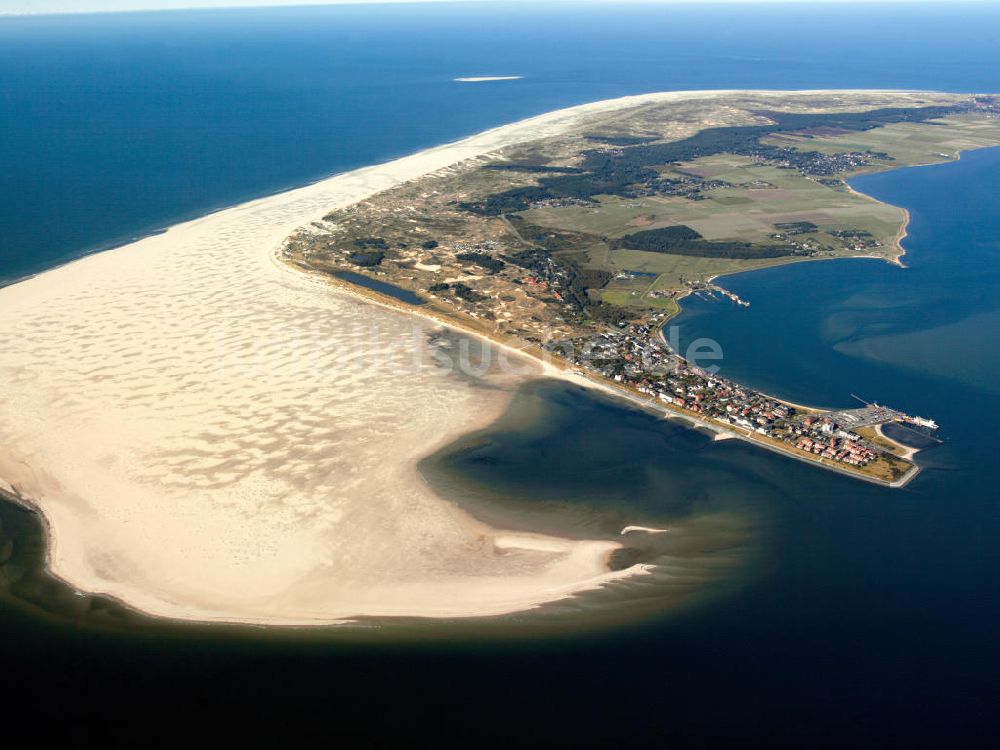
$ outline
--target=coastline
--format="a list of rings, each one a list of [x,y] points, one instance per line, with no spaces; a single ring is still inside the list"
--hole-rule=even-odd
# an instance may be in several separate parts
[[[904,169],[910,169],[939,166],[960,161],[964,153],[978,149],[959,149],[953,156],[939,161],[935,161],[897,166],[890,166],[878,169],[862,171],[845,180],[845,187],[849,192],[872,201],[894,206],[903,212],[903,220],[894,239],[894,246],[896,254],[889,262],[902,268],[908,268],[903,258],[907,252],[902,243],[908,236],[908,229],[912,219],[910,209],[885,203],[864,192],[856,189],[851,185],[848,180],[872,174],[876,174]],[[840,259],[863,258],[881,258],[881,256],[858,255]],[[1000,148],[1000,146],[984,146],[983,148]],[[830,258],[831,261],[839,258]]]
[[[853,175],[845,180],[845,189],[852,194],[874,202],[892,206],[903,212],[903,218],[893,241],[895,253],[892,257],[868,254],[847,255],[835,257],[807,258],[796,259],[784,265],[792,265],[802,263],[826,261],[840,261],[866,259],[885,261],[902,269],[909,267],[903,259],[908,252],[902,243],[909,235],[908,229],[912,218],[909,209],[880,201],[872,196],[853,187],[849,181],[858,177],[906,169],[939,166],[959,161],[965,152],[980,149],[961,149],[950,159],[940,161],[892,166],[871,170],[866,170]],[[713,284],[716,279],[723,279],[779,267],[779,264],[758,268],[708,276],[707,281]],[[682,300],[692,293],[688,290],[677,297],[678,307]],[[678,311],[666,319],[670,320],[680,314],[680,308]],[[1000,148],[1000,146],[985,146],[984,148]]]
[[[277,302],[310,305],[306,310],[329,310],[335,302],[317,303],[315,285],[303,274],[274,276],[274,249],[293,229],[321,218],[333,207],[348,205],[400,183],[519,142],[555,135],[585,118],[648,102],[723,97],[742,92],[718,90],[640,95],[582,105],[541,115],[385,163],[334,176],[309,185],[214,212],[128,244],[82,257],[0,289],[0,344],[5,348],[14,387],[0,409],[0,477],[10,482],[24,501],[37,506],[49,532],[49,570],[78,589],[110,595],[146,613],[179,619],[267,624],[327,624],[365,615],[464,617],[521,611],[645,571],[640,568],[611,573],[605,561],[617,545],[604,541],[560,547],[547,569],[560,568],[558,581],[540,579],[529,597],[501,577],[475,602],[437,607],[426,595],[454,599],[454,589],[438,588],[400,606],[384,606],[392,596],[383,588],[381,603],[366,595],[326,613],[303,614],[306,597],[269,599],[259,592],[230,597],[220,611],[209,606],[211,587],[196,604],[186,600],[188,581],[178,588],[177,571],[166,571],[154,586],[148,579],[155,572],[141,556],[123,563],[102,549],[120,541],[114,534],[133,533],[135,549],[148,549],[151,534],[181,534],[192,518],[204,520],[196,504],[183,507],[184,518],[121,502],[130,491],[152,480],[133,445],[175,443],[193,428],[223,429],[213,439],[225,442],[233,429],[247,429],[247,421],[202,423],[198,414],[184,413],[185,399],[175,401],[176,416],[150,410],[136,423],[130,397],[144,402],[147,391],[97,385],[118,373],[145,385],[150,369],[168,373],[172,386],[198,384],[204,373],[190,369],[205,350],[189,351],[186,330],[170,331],[179,315],[198,315],[199,294],[223,295],[239,292],[240,282],[255,281],[236,302],[250,305],[253,295],[278,294]],[[83,342],[78,362],[66,346],[82,344],[64,329],[110,312],[118,315],[106,323],[129,330],[114,343],[125,348],[102,351],[104,332]],[[491,540],[485,554],[518,546],[527,556],[553,544],[476,527]],[[98,481],[92,469],[109,462],[112,469],[143,477],[141,485],[130,485],[112,471]],[[123,432],[100,456],[93,442],[95,422],[108,435]],[[404,461],[402,486],[417,481],[411,471],[425,450],[423,446]],[[101,514],[117,498],[118,532],[101,525]],[[280,591],[288,582],[287,571],[275,571],[268,591]],[[562,371],[559,375],[619,395],[609,386]],[[197,285],[219,263],[230,263],[209,286]],[[251,503],[258,489],[247,488],[233,503]],[[215,531],[229,537],[241,530],[227,528],[220,514]],[[435,507],[460,528],[454,508],[442,509],[440,499]],[[37,314],[46,306],[62,315],[54,322]],[[213,313],[235,313],[240,324],[243,310],[212,307]],[[169,480],[182,485],[187,477],[171,471]],[[64,361],[78,368],[70,374],[58,371]],[[468,416],[455,429],[464,433],[473,422]],[[148,317],[150,303],[159,303],[156,320]],[[74,419],[71,431],[61,430],[63,417]],[[151,324],[151,331],[136,330],[135,321]],[[247,448],[250,454],[266,450],[262,443]],[[228,579],[221,577],[213,585],[222,592]],[[269,547],[267,553],[279,557],[285,550]],[[239,614],[238,602],[254,611]],[[184,283],[165,287],[167,277]],[[295,508],[282,512],[294,521]],[[138,346],[146,335],[152,347]],[[505,345],[509,350],[524,354],[527,350]],[[204,499],[205,486],[193,488]],[[298,385],[281,380],[281,389]],[[786,97],[789,92],[761,92]],[[236,337],[223,343],[246,343]],[[157,550],[167,560],[171,551]],[[471,414],[485,414],[478,405]]]
[[[275,274],[274,248],[297,227],[319,219],[336,205],[347,205],[399,183],[521,141],[557,134],[583,117],[651,101],[702,96],[726,96],[726,92],[682,93],[623,98],[549,113],[399,159],[219,211],[124,246],[83,257],[0,290],[0,342],[11,387],[0,409],[0,474],[23,500],[39,508],[48,530],[48,568],[77,590],[106,594],[144,612],[174,619],[265,624],[328,624],[362,616],[469,617],[523,611],[645,571],[640,567],[610,572],[607,557],[621,544],[604,540],[572,543],[482,528],[418,484],[415,462],[454,431],[466,432],[494,412],[471,400],[462,419],[422,418],[452,425],[443,432],[422,430],[398,465],[387,502],[424,503],[420,521],[427,528],[439,513],[440,550],[471,548],[475,564],[450,563],[451,577],[430,586],[410,585],[411,595],[391,588],[391,581],[415,574],[384,574],[387,584],[377,591],[359,582],[323,612],[306,593],[288,594],[288,587],[302,574],[314,594],[318,569],[301,556],[307,552],[323,560],[322,540],[302,533],[297,514],[318,514],[328,527],[339,525],[342,510],[283,500],[295,486],[276,487],[258,470],[240,474],[231,467],[264,462],[272,436],[254,432],[278,417],[267,411],[242,415],[251,403],[281,396],[285,413],[310,402],[298,372],[264,384],[236,377],[227,390],[204,394],[189,389],[216,386],[218,345],[246,348],[251,331],[297,324],[296,305],[314,327],[341,313],[367,320],[371,315],[324,286],[321,291],[302,274]],[[231,512],[260,514],[258,495],[280,502],[277,518],[238,522]],[[306,434],[315,417],[282,414],[277,429]],[[246,479],[230,500],[233,510],[214,507],[228,479]],[[177,454],[169,461],[196,467],[193,472],[148,463],[167,446]],[[270,579],[249,580],[239,567],[267,563]],[[406,547],[385,539],[401,570],[410,568]],[[503,573],[512,564],[537,570],[537,575]],[[195,535],[190,523],[195,517],[206,529]],[[170,484],[184,493],[167,502]],[[300,536],[281,540],[275,527]],[[303,436],[286,447],[301,452]],[[211,419],[199,410],[216,409]]]
[[[715,440],[738,439],[755,446],[764,448],[809,465],[888,488],[903,488],[922,471],[916,463],[900,478],[890,482],[818,457],[813,457],[782,446],[772,441],[756,437],[753,433],[730,425],[725,425],[682,411],[655,399],[637,394],[608,379],[583,373],[530,344],[517,347],[508,340],[484,331],[461,325],[458,321],[422,308],[416,307],[346,281],[296,267],[297,272],[314,274],[316,279],[375,305],[395,310],[428,320],[462,334],[479,338],[507,351],[534,359],[544,368],[544,374],[585,388],[596,390],[610,397],[627,401],[635,407],[665,418],[683,421],[693,428],[703,428],[713,432]],[[770,394],[765,394],[777,401],[806,411],[818,411],[819,407],[800,405]],[[918,450],[902,457],[909,460]]]
[[[862,254],[838,259],[848,259],[863,258],[882,259],[901,268],[907,267],[902,258],[907,253],[901,242],[908,236],[908,227],[911,220],[910,211],[903,207],[896,206],[903,214],[903,219],[893,241],[893,247],[896,253],[890,258],[884,258],[880,256]],[[856,189],[845,180],[845,187],[847,191],[857,196],[873,202],[880,203],[877,199]],[[888,169],[866,172],[872,174],[879,172],[893,171],[893,167]],[[913,166],[924,166],[922,165],[906,165],[894,169],[903,169]],[[839,258],[830,258],[827,260],[835,260]]]

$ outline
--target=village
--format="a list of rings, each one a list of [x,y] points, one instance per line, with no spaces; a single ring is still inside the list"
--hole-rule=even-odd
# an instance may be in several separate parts
[[[934,430],[938,427],[933,421],[908,415],[876,404],[868,404],[859,410],[823,411],[793,406],[704,369],[678,355],[662,337],[660,325],[654,316],[649,322],[637,323],[620,322],[617,327],[597,335],[555,342],[545,346],[546,350],[565,359],[584,372],[604,378],[649,397],[652,403],[732,430],[738,434],[755,435],[811,457],[824,459],[850,467],[864,468],[881,459],[900,472],[905,470],[898,458],[854,430],[863,427],[900,421]]]

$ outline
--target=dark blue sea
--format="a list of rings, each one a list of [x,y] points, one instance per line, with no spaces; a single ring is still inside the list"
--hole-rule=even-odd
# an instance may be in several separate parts
[[[16,585],[0,606],[0,673],[4,728],[70,727],[80,738],[107,736],[113,725],[141,719],[147,735],[199,718],[217,735],[247,733],[279,720],[288,739],[302,732],[361,738],[367,746],[408,743],[421,733],[442,742],[650,746],[989,747],[1000,741],[1000,585],[1000,493],[996,479],[1000,414],[1000,149],[965,154],[960,162],[857,178],[855,188],[912,211],[905,269],[865,260],[806,263],[721,280],[752,303],[749,310],[694,298],[677,321],[683,339],[711,336],[723,345],[725,374],[797,402],[848,406],[854,394],[938,419],[945,441],[919,456],[925,471],[903,491],[875,487],[643,415],[562,385],[537,383],[519,394],[508,418],[429,460],[424,472],[443,492],[476,497],[484,516],[513,508],[546,521],[562,513],[587,530],[614,514],[694,528],[671,570],[679,586],[706,592],[616,623],[603,612],[589,628],[585,606],[548,629],[510,619],[497,627],[412,625],[413,638],[381,638],[377,627],[346,639],[305,633],[282,636],[140,622],[124,626],[112,603],[67,602],[57,583],[24,573],[43,554],[41,534],[25,512],[0,509],[0,562],[10,557],[4,538],[31,548],[0,572]],[[711,88],[903,88],[1000,92],[1000,5],[949,4],[751,5],[512,4],[359,6],[0,19],[0,279],[14,279],[206,212],[563,106],[645,91]],[[465,85],[451,79],[477,75],[521,75],[523,80]]]

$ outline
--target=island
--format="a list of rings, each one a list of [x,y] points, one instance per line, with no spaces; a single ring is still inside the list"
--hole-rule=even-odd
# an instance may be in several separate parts
[[[808,94],[745,93],[642,104],[553,137],[522,143],[431,174],[330,214],[290,236],[281,250],[284,261],[391,304],[421,304],[421,313],[515,348],[601,388],[717,431],[848,475],[894,487],[904,486],[919,471],[910,451],[881,433],[881,425],[896,421],[927,432],[938,429],[933,419],[870,403],[851,410],[801,407],[730,381],[668,340],[663,331],[687,294],[716,295],[742,307],[751,305],[716,282],[719,276],[787,263],[853,257],[880,258],[900,265],[908,216],[905,210],[876,201],[849,188],[848,178],[862,173],[954,159],[962,150],[1000,143],[1000,104],[995,97],[892,92]]]
[[[635,552],[644,545],[666,545],[669,555],[681,554],[690,523],[713,576],[732,569],[734,536],[718,535],[723,563],[706,551],[703,517],[670,521],[610,510],[602,522],[572,527],[559,517],[481,512],[472,498],[448,496],[421,473],[420,462],[505,418],[520,390],[546,377],[563,379],[713,431],[868,481],[899,485],[917,470],[909,455],[879,430],[884,421],[933,422],[870,402],[833,411],[798,406],[732,381],[679,345],[664,328],[688,295],[717,295],[721,304],[755,304],[726,293],[724,275],[786,263],[869,256],[900,264],[906,212],[853,192],[844,180],[859,172],[954,159],[964,150],[1000,144],[996,97],[883,91],[696,91],[644,94],[558,110],[194,219],[121,247],[85,257],[0,289],[0,494],[34,510],[45,525],[47,566],[85,610],[90,593],[165,619],[276,626],[323,626],[384,618],[477,618],[553,609],[581,614],[594,599],[618,600],[670,581],[671,569]],[[450,345],[477,363],[495,350],[494,366],[474,371],[436,366]],[[893,393],[863,393],[865,398],[892,403]],[[0,539],[3,560],[19,555]]]

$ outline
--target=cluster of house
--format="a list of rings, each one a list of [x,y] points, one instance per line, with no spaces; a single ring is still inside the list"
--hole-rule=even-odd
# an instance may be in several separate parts
[[[795,437],[795,447],[822,457],[857,466],[865,466],[877,457],[877,451],[862,441],[859,435],[841,428],[829,418],[819,418],[810,416],[803,419],[801,425],[791,430]]]
[[[551,290],[554,297],[560,302],[564,302],[564,295],[559,290],[565,291],[569,284],[569,275],[565,268],[558,264],[549,256],[541,254],[535,254],[529,258],[523,259],[517,264],[529,273],[521,278],[521,282],[529,287],[541,290]]]
[[[976,96],[969,107],[972,111],[994,115],[1000,115],[1000,101],[997,97],[989,96]]]
[[[722,180],[709,180],[686,176],[663,178],[637,184],[628,191],[628,195],[634,197],[662,196],[681,197],[691,200],[701,200],[705,198],[704,193],[712,190],[730,188],[731,184]]]
[[[829,154],[816,151],[802,151],[791,148],[770,148],[763,145],[761,158],[782,168],[797,170],[807,175],[828,176],[854,171],[870,164],[872,159],[889,161],[893,158],[885,152],[846,152]]]
[[[635,386],[646,379],[650,373],[664,374],[678,366],[682,361],[657,339],[655,324],[631,324],[622,321],[617,328],[611,328],[599,334],[550,343],[546,348],[578,366],[625,384]],[[659,319],[663,315],[657,315],[652,320]]]
[[[694,366],[679,357],[657,338],[655,322],[649,324],[628,324],[588,338],[552,344],[548,348],[582,367],[672,405],[681,407],[694,413],[768,435],[795,413],[792,408],[760,393]]]
[[[781,441],[818,456],[856,466],[864,466],[878,458],[878,450],[867,443],[857,434],[844,428],[827,415],[801,415],[791,406],[690,364],[676,355],[655,336],[654,325],[628,324],[616,330],[612,329],[593,337],[550,345],[550,349],[570,360],[575,364],[670,405],[697,415]]]
[[[530,202],[529,207],[533,209],[575,207],[593,207],[601,205],[595,201],[568,196],[566,197],[549,198]]]
[[[658,382],[645,381],[635,384],[636,390],[655,396],[660,400],[712,419],[770,436],[795,413],[793,409],[760,393],[681,362],[673,372]]]
[[[840,239],[842,243],[846,248],[855,252],[862,252],[876,249],[882,246],[881,242],[868,232],[859,230],[837,230],[830,233]]]

